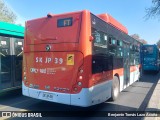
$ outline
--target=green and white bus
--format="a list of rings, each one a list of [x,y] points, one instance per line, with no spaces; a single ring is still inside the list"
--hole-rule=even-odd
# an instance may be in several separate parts
[[[22,60],[23,54],[22,56],[23,51],[23,47],[24,31],[24,27],[17,25],[4,22],[1,22],[0,20],[0,92],[17,88],[21,87],[21,80],[22,82],[21,76],[22,72]]]

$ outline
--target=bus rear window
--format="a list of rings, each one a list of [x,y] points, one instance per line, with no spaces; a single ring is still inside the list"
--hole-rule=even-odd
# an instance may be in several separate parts
[[[151,46],[147,46],[143,48],[143,52],[146,54],[153,54],[153,49],[155,49]]]

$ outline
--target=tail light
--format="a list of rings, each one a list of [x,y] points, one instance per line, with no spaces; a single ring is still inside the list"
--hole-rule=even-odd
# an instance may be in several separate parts
[[[73,88],[74,92],[77,92],[81,90],[83,83],[84,76],[83,75],[84,71],[83,68],[80,68],[78,72],[77,81]]]

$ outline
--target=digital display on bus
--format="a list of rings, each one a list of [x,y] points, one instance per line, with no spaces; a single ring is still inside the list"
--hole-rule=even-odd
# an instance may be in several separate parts
[[[72,18],[66,18],[62,19],[58,19],[57,22],[57,26],[59,27],[63,27],[72,26]]]

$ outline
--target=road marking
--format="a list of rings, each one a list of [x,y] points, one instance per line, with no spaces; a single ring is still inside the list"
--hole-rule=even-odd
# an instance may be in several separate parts
[[[0,110],[8,108],[8,107],[17,105],[27,101],[31,100],[33,99],[30,99],[26,100],[19,102],[6,106],[0,107]]]

